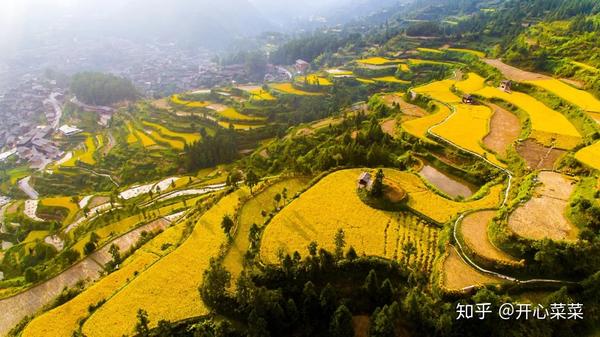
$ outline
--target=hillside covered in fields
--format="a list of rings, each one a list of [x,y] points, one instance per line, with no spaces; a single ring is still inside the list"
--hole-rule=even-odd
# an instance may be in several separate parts
[[[600,327],[600,63],[596,51],[600,46],[600,5],[594,0],[448,0],[391,2],[349,1],[348,7],[335,1],[289,6],[301,17],[315,8],[337,8],[334,14],[373,10],[344,24],[329,26],[326,19],[311,17],[322,29],[280,35],[259,47],[241,48],[219,57],[219,74],[242,70],[246,76],[166,96],[144,96],[126,77],[90,72],[65,77],[71,88],[44,103],[60,114],[61,127],[37,126],[44,136],[22,136],[0,150],[0,336],[321,337],[412,337],[423,336],[526,337],[599,336]],[[129,34],[172,34],[192,45],[199,40],[249,36],[282,24],[267,17],[281,10],[282,2],[236,0],[218,5],[206,2],[123,2],[123,10],[146,6],[110,29],[136,26]],[[24,160],[42,153],[47,160],[41,163]],[[181,32],[192,23],[198,27]]]

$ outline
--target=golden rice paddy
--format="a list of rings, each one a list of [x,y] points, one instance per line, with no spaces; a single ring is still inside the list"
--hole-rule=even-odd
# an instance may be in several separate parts
[[[402,245],[411,241],[417,249],[417,253],[410,258],[410,263],[423,270],[430,270],[437,251],[436,248],[439,229],[409,213],[401,212],[386,212],[369,207],[361,201],[356,192],[356,179],[363,170],[351,169],[336,172],[329,175],[292,202],[274,217],[264,232],[260,252],[262,260],[268,263],[276,263],[280,251],[291,253],[298,250],[303,256],[307,254],[306,247],[312,241],[316,241],[321,247],[334,252],[334,237],[339,228],[344,230],[347,247],[353,246],[359,255],[364,254],[392,259],[403,260]]]
[[[300,90],[295,88],[292,84],[293,83],[275,83],[277,84],[273,84],[269,85],[275,90],[283,93],[288,94],[303,96],[317,96],[324,95],[321,93],[309,92]]]
[[[600,141],[599,141],[591,145],[580,150],[575,154],[575,158],[586,165],[591,167],[597,170],[600,170]]]
[[[223,216],[228,214],[233,216],[240,203],[240,199],[249,193],[243,189],[226,196],[200,218],[189,238],[177,249],[150,267],[112,297],[87,320],[82,329],[84,334],[89,337],[100,336],[121,336],[125,334],[132,334],[137,320],[136,315],[139,308],[147,311],[152,327],[156,326],[159,320],[163,319],[174,322],[192,317],[197,317],[208,313],[209,309],[203,304],[198,293],[198,287],[201,282],[203,273],[208,266],[210,258],[218,255],[222,244],[226,243],[226,237],[220,226]]]
[[[553,144],[557,147],[563,149],[571,149],[577,145],[581,140],[581,136],[577,130],[569,120],[562,114],[549,108],[539,101],[528,95],[518,92],[508,93],[496,88],[486,87],[476,92],[476,93],[487,98],[498,98],[513,104],[528,113],[531,121],[532,129],[531,137],[543,144],[549,146]]]

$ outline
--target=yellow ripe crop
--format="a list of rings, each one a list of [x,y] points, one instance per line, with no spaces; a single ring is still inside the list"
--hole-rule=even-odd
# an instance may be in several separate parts
[[[74,152],[72,158],[61,165],[67,167],[71,167],[75,166],[76,162],[80,161],[93,166],[96,162],[93,156],[96,151],[95,137],[88,135],[85,141],[84,149],[78,150]]]
[[[417,93],[429,96],[433,99],[440,101],[444,103],[457,103],[461,101],[461,99],[453,93],[450,89],[455,82],[454,80],[448,79],[449,80],[438,81],[413,89]]]
[[[572,61],[571,63],[579,67],[589,71],[596,72],[594,73],[600,72],[600,69],[584,63],[575,61]]]
[[[254,117],[245,115],[240,113],[236,110],[230,107],[226,109],[218,112],[218,114],[230,120],[245,121],[249,121],[264,120],[264,118]]]
[[[528,113],[531,121],[532,129],[531,137],[536,139],[545,145],[551,145],[553,142],[556,147],[564,149],[571,149],[577,145],[581,140],[581,136],[577,130],[566,117],[558,112],[551,109],[542,103],[530,96],[519,92],[507,93],[496,88],[486,87],[475,93],[488,98],[498,98],[513,104]]]
[[[49,235],[49,231],[43,230],[35,230],[30,232],[24,240],[23,242],[27,243],[31,243],[37,241],[35,240],[39,240],[43,241],[45,237]]]
[[[447,199],[431,191],[425,184],[420,177],[414,174],[390,169],[391,170],[384,170],[387,178],[393,181],[408,193],[408,206],[418,212],[440,223],[447,222],[459,214],[468,210],[473,210],[497,207],[501,200],[502,185],[496,185],[490,188],[489,193],[481,199],[464,202],[459,202]]]
[[[416,49],[419,51],[429,53],[434,53],[439,54],[444,53],[441,51],[436,49],[428,48],[420,48],[422,47]]]
[[[465,80],[457,82],[455,85],[457,89],[465,93],[470,94],[474,93],[479,90],[483,89],[485,86],[485,79],[477,74],[472,72],[468,74],[468,78]]]
[[[192,317],[197,317],[208,313],[208,308],[202,303],[198,291],[198,286],[201,282],[204,270],[208,267],[210,258],[218,255],[222,244],[226,243],[226,237],[220,225],[224,215],[234,216],[241,199],[249,193],[243,189],[226,196],[200,218],[189,238],[178,248],[153,265],[113,296],[88,319],[82,329],[84,334],[89,337],[100,336],[121,336],[125,334],[131,334],[137,320],[136,316],[138,309],[146,310],[153,327],[162,319],[174,322]]]
[[[483,139],[489,132],[489,125],[492,114],[491,110],[488,106],[460,104],[455,106],[455,112],[444,123],[437,125],[431,129],[431,132],[463,148],[483,156],[497,165],[505,166],[497,160],[493,154],[488,152],[480,146]]]
[[[600,170],[600,140],[592,145],[584,148],[580,150],[575,154],[575,158],[581,162],[597,170]]]
[[[264,101],[273,101],[277,99],[267,91],[266,91],[261,88],[256,88],[258,89],[253,89],[248,91],[248,92],[251,96],[252,101],[253,100]]]
[[[186,107],[197,108],[202,108],[208,106],[210,103],[206,101],[188,101],[183,99],[178,95],[172,95],[171,100],[174,104],[188,106]]]
[[[262,211],[269,213],[274,210],[276,206],[280,207],[284,205],[284,202],[289,202],[293,196],[303,188],[308,181],[308,178],[293,178],[285,180],[268,187],[264,190],[255,194],[251,199],[244,204],[240,212],[238,225],[235,238],[223,262],[226,269],[231,272],[234,280],[239,275],[243,268],[244,255],[249,247],[249,230],[253,223],[261,227],[267,219],[262,215]],[[287,190],[287,200],[283,200],[277,205],[275,203],[274,198],[277,193],[281,194],[285,187]]]
[[[128,122],[126,123],[128,131],[127,138],[127,142],[128,144],[137,143],[138,141],[138,140],[133,130],[130,122]]]
[[[69,223],[72,221],[79,210],[79,205],[72,202],[70,197],[56,197],[52,198],[47,198],[40,200],[40,204],[44,206],[55,207],[61,207],[67,209],[69,212],[67,216],[64,221],[65,223]]]
[[[383,77],[373,78],[374,81],[381,82],[398,83],[402,84],[406,84],[410,83],[409,81],[401,80],[393,76],[387,76]]]
[[[586,111],[600,113],[600,101],[588,92],[573,87],[563,82],[556,79],[549,79],[547,80],[537,80],[527,81],[525,82],[542,88],[565,100],[574,105],[577,106]]]
[[[427,137],[427,132],[432,126],[442,122],[444,120],[449,116],[451,112],[449,108],[444,105],[438,104],[438,109],[435,113],[419,118],[411,120],[404,122],[401,126],[405,131],[414,136],[426,141],[429,141]]]
[[[435,61],[431,60],[415,59],[409,59],[409,64],[411,65],[430,64],[437,65],[441,65],[454,66],[455,64],[449,62]]]
[[[309,92],[296,89],[291,83],[278,83],[274,84],[269,85],[275,90],[288,94],[304,96],[318,96],[323,94],[321,93]]]
[[[266,126],[263,124],[256,125],[254,124],[248,124],[232,123],[225,121],[219,121],[218,124],[220,126],[227,129],[232,125],[233,125],[235,130],[249,130],[256,129]]]
[[[467,53],[471,54],[480,58],[483,58],[487,55],[483,52],[479,51],[470,49],[456,48],[449,48],[446,50],[453,51]]]
[[[296,82],[301,84],[305,83],[305,80],[310,86],[311,85],[330,86],[334,84],[328,79],[324,77],[316,75],[317,74],[310,74],[305,77],[306,76],[300,76],[296,78]]]
[[[442,281],[445,287],[450,290],[461,290],[466,287],[473,286],[482,286],[487,284],[502,283],[503,280],[480,272],[464,262],[453,246],[447,246],[448,252],[443,264]]]
[[[320,246],[333,252],[335,234],[340,228],[344,230],[347,246],[353,246],[359,254],[373,255],[401,259],[402,251],[402,242],[410,241],[415,242],[418,250],[416,264],[425,269],[429,268],[431,259],[436,255],[434,247],[437,241],[437,229],[426,224],[416,216],[403,212],[385,212],[368,206],[359,199],[356,190],[356,179],[363,170],[357,169],[349,169],[335,172],[327,176],[276,215],[264,232],[261,247],[261,258],[268,263],[275,263],[280,251],[291,253],[297,251],[305,254],[307,245],[312,241],[317,241]],[[385,176],[409,193],[408,206],[440,222],[446,222],[459,213],[469,209],[492,207],[499,203],[501,186],[494,186],[489,195],[480,200],[462,203],[446,199],[430,191],[417,175],[390,169],[385,169]]]
[[[159,138],[169,143],[173,147],[177,149],[183,149],[183,142],[177,140],[181,139],[185,141],[185,143],[191,144],[198,141],[202,138],[199,134],[178,132],[172,131],[161,125],[145,121],[142,123],[154,129],[158,130],[161,136],[166,136]],[[158,135],[152,135],[156,137]],[[170,138],[164,138],[168,136]]]
[[[374,80],[363,78],[356,78],[356,80],[362,83],[367,84],[374,84],[375,82]]]
[[[40,336],[49,337],[58,337],[71,336],[74,331],[78,329],[79,325],[79,320],[89,315],[88,309],[89,307],[109,298],[121,288],[125,286],[130,280],[135,278],[135,273],[140,272],[160,258],[157,255],[144,252],[136,252],[132,257],[128,259],[120,269],[110,274],[87,289],[82,293],[66,303],[36,318],[27,325],[22,334],[23,337],[36,337]]]
[[[400,61],[398,60],[393,60],[381,57],[372,57],[370,58],[357,60],[358,63],[370,65],[381,65],[397,63]]]

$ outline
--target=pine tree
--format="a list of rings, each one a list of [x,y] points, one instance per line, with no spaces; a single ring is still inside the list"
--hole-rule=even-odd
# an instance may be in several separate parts
[[[329,333],[331,337],[354,337],[354,331],[352,323],[352,315],[348,308],[344,305],[340,305],[335,312],[331,320],[329,328]]]
[[[150,332],[148,315],[146,311],[142,309],[139,309],[137,313],[137,318],[138,320],[135,327],[135,330],[138,336],[142,337],[146,337],[150,336]]]
[[[378,198],[383,196],[383,188],[384,174],[382,169],[379,169],[377,172],[371,188],[371,196]]]

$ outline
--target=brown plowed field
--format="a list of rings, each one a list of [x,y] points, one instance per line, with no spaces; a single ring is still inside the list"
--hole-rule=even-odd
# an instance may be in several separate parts
[[[460,226],[460,230],[466,244],[478,254],[488,259],[493,260],[512,262],[517,261],[494,246],[491,242],[488,235],[488,225],[492,220],[496,213],[496,211],[480,211],[465,216]]]
[[[519,118],[512,113],[496,105],[492,104],[490,106],[494,112],[490,124],[490,132],[483,140],[484,144],[489,148],[503,157],[505,157],[507,148],[517,139],[520,133],[521,129]]]
[[[566,151],[554,148],[549,148],[532,139],[528,139],[517,145],[517,151],[521,157],[523,157],[530,169],[549,170],[553,169],[556,163],[566,152]]]
[[[535,240],[540,240],[547,238],[554,240],[558,240],[573,241],[577,239],[578,229],[570,223],[565,214],[569,198],[575,188],[574,181],[556,172],[549,172],[545,171],[540,173],[538,177],[540,185],[536,186],[533,197],[528,201],[517,209],[510,215],[508,225],[510,229],[518,235],[527,238]]]

